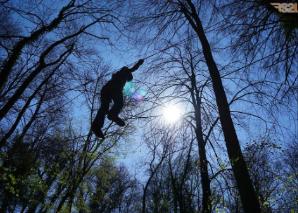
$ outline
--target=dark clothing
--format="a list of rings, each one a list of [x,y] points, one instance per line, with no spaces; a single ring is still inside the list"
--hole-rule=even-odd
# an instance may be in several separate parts
[[[92,130],[96,135],[97,137],[104,138],[104,136],[101,130],[104,124],[105,116],[108,115],[108,118],[113,121],[120,126],[124,126],[125,122],[118,116],[121,111],[123,107],[123,89],[127,81],[131,81],[133,78],[132,72],[138,69],[141,64],[145,61],[141,58],[132,68],[124,67],[119,71],[113,74],[111,80],[107,82],[104,86],[101,91],[101,106],[92,124]],[[109,111],[110,104],[113,100],[113,104],[114,103],[111,109]]]
[[[127,81],[131,81],[133,78],[132,74],[129,68],[125,67],[124,67],[119,71],[117,72],[112,75],[112,79],[105,85],[107,86],[111,89],[113,90],[117,90],[121,92],[122,92],[123,88],[124,88],[125,84]]]
[[[105,117],[108,114],[113,116],[114,117],[118,117],[118,116],[121,111],[123,107],[124,102],[123,99],[123,92],[122,92],[126,82],[132,80],[133,78],[132,73],[131,73],[129,68],[125,67],[124,67],[119,71],[117,72],[112,75],[112,79],[106,83],[106,85],[102,88],[101,93],[101,106],[93,122],[95,125],[96,123],[97,128],[102,128],[104,123]],[[109,107],[112,100],[114,104],[110,110],[109,111]]]

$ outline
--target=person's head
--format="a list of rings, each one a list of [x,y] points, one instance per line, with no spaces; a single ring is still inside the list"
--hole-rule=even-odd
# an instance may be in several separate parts
[[[125,66],[121,68],[120,72],[122,77],[121,78],[125,79],[127,81],[131,81],[133,78],[131,71],[127,66]]]
[[[122,67],[122,70],[128,70],[130,69],[126,66]]]

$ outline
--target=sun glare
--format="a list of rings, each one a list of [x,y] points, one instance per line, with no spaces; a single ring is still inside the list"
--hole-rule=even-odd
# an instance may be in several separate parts
[[[182,111],[180,106],[176,104],[171,104],[164,106],[163,109],[162,116],[164,121],[168,124],[172,124],[176,123],[181,119],[182,115]]]

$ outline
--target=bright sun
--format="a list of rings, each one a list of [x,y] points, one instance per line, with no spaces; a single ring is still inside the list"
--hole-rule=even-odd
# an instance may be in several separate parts
[[[180,120],[182,115],[182,111],[180,106],[176,104],[168,104],[170,105],[165,105],[163,108],[162,116],[164,121],[168,124],[172,124],[176,123]]]

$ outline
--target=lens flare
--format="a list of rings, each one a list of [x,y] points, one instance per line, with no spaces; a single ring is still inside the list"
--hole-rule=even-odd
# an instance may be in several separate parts
[[[139,102],[143,101],[147,93],[147,91],[143,88],[136,88],[135,84],[131,82],[127,82],[124,87],[123,92],[124,90],[124,95],[130,98],[135,101]]]

